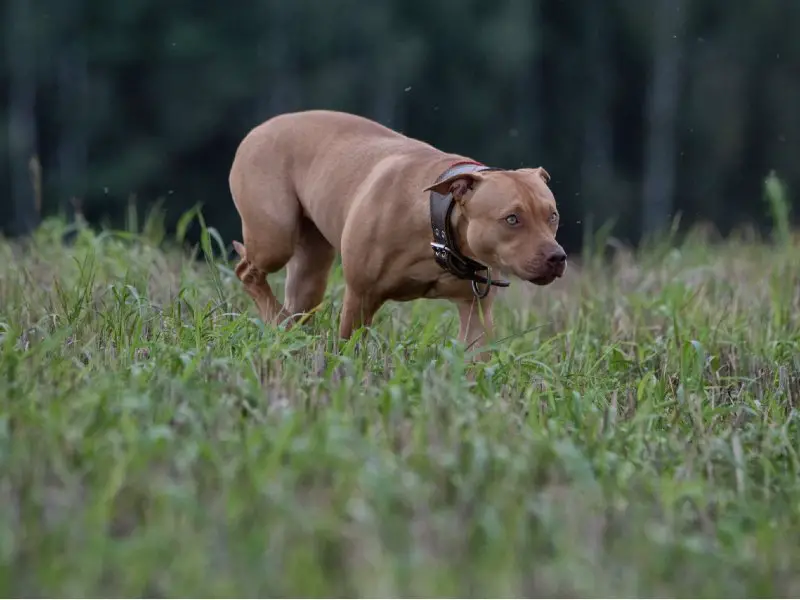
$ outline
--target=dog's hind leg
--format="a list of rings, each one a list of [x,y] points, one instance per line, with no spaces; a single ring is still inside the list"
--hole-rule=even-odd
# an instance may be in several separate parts
[[[295,321],[319,305],[323,299],[331,267],[334,261],[336,252],[334,248],[323,236],[313,222],[306,218],[301,218],[300,232],[293,256],[287,266],[287,274],[285,292],[285,304],[286,310]]]
[[[279,271],[289,262],[294,252],[300,229],[300,205],[294,194],[271,181],[248,181],[246,186],[241,186],[233,197],[242,220],[243,244],[234,241],[234,246],[241,259],[234,271],[248,294],[254,300],[261,318],[265,323],[280,324],[289,316],[269,286],[267,275]],[[263,194],[270,194],[268,199],[263,198]]]
[[[281,304],[274,294],[266,279],[267,273],[248,260],[247,256],[246,247],[234,240],[233,245],[241,259],[235,269],[235,273],[242,283],[246,292],[255,302],[260,318],[266,323],[276,323],[282,321],[286,315]]]

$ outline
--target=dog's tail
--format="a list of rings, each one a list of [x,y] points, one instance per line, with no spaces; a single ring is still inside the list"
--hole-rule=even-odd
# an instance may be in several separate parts
[[[246,250],[245,245],[235,240],[232,243],[233,247],[240,259],[237,265],[235,266],[234,271],[237,277],[244,282],[248,275],[248,273],[252,272],[251,266],[246,258]]]

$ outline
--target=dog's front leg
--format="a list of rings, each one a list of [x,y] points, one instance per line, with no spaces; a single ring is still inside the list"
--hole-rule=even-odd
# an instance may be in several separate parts
[[[359,293],[354,291],[352,287],[346,286],[340,320],[340,327],[339,329],[340,337],[344,339],[349,339],[354,331],[363,326],[370,326],[374,316],[381,304],[369,295]]]
[[[468,351],[480,348],[488,344],[492,337],[493,333],[492,306],[494,290],[483,300],[473,296],[471,299],[458,302],[460,322],[459,340],[465,344]],[[474,359],[485,363],[489,358],[487,351],[477,353]]]

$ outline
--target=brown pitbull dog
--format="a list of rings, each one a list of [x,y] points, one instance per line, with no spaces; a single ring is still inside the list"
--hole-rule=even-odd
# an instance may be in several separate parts
[[[239,145],[229,174],[230,191],[241,219],[244,244],[233,242],[241,260],[235,270],[265,323],[290,322],[321,304],[335,255],[340,252],[346,285],[338,332],[346,339],[360,326],[369,326],[378,308],[388,300],[408,301],[420,298],[446,298],[456,303],[460,318],[460,340],[470,346],[488,341],[492,334],[491,308],[496,289],[509,283],[490,279],[492,268],[538,285],[547,285],[565,273],[567,256],[555,238],[559,220],[555,200],[547,184],[550,177],[542,167],[513,170],[491,169],[463,156],[447,153],[362,117],[333,111],[315,110],[279,115],[252,129]],[[287,266],[284,307],[276,298],[265,277]]]

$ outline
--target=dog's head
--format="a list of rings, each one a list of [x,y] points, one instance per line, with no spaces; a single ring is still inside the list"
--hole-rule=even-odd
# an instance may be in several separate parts
[[[460,229],[467,247],[461,249],[483,263],[538,285],[548,285],[565,273],[568,257],[556,239],[559,217],[554,197],[548,185],[549,175],[542,167],[505,171],[487,171],[454,175],[426,189],[443,194],[452,193],[461,210],[466,226]]]

